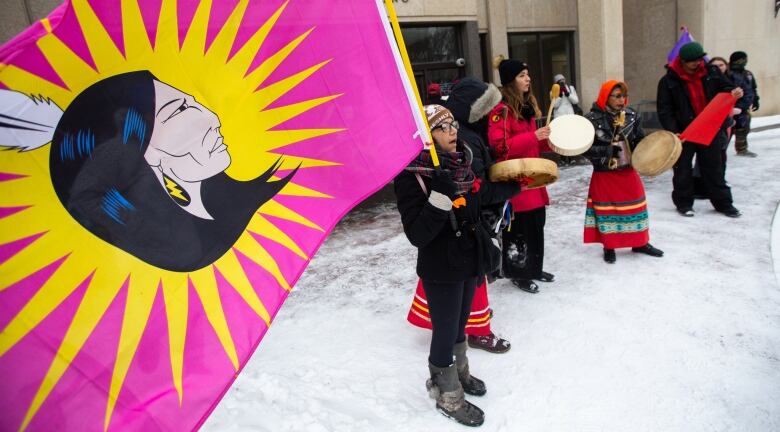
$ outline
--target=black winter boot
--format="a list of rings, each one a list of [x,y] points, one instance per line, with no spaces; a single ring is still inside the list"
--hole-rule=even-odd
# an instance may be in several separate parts
[[[429,363],[429,370],[432,377],[425,383],[431,397],[436,400],[436,408],[444,415],[466,426],[479,426],[483,424],[484,420],[484,412],[479,408],[464,399],[464,392],[459,380],[455,364],[442,369]]]
[[[527,279],[511,279],[512,283],[519,288],[524,291],[534,294],[540,292],[537,284],[531,280]]]
[[[453,349],[455,357],[455,362],[459,380],[465,393],[476,396],[483,396],[486,392],[486,387],[484,382],[470,374],[468,359],[466,355],[467,343],[465,340],[463,342],[455,344]]]
[[[749,128],[739,128],[735,130],[735,145],[737,156],[757,157],[757,154],[749,150],[748,149],[748,145],[747,136],[749,132]]]

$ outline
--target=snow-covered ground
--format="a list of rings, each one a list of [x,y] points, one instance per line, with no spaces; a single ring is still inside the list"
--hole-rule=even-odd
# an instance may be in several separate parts
[[[616,265],[603,263],[600,246],[582,244],[582,227],[590,166],[561,168],[561,179],[549,188],[553,201],[548,210],[545,268],[556,274],[556,282],[542,285],[540,294],[526,294],[502,279],[489,287],[494,315],[493,330],[513,342],[512,350],[502,356],[471,349],[471,371],[488,384],[486,396],[468,398],[486,411],[485,431],[780,431],[780,287],[775,275],[780,269],[780,215],[775,216],[780,195],[780,128],[750,134],[750,148],[760,155],[754,159],[735,157],[731,145],[727,175],[741,218],[733,220],[713,211],[708,201],[697,201],[695,218],[679,217],[671,202],[671,172],[645,181],[649,204],[652,244],[666,251],[660,260],[619,249]],[[429,333],[405,322],[415,286],[415,250],[405,238],[393,202],[349,215],[330,235],[296,286],[256,353],[204,426],[204,431],[451,431],[463,428],[439,414],[425,390]],[[754,119],[754,127],[780,123],[780,116]]]

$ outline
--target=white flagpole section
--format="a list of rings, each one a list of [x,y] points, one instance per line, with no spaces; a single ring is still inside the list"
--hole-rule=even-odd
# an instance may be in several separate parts
[[[387,11],[385,8],[383,0],[376,0],[378,11],[385,30],[386,36],[391,48],[395,62],[396,68],[403,83],[408,102],[412,113],[413,113],[418,130],[412,138],[419,138],[423,146],[430,141],[429,132],[427,128],[425,120],[420,110],[415,91],[406,70],[405,66],[392,30]]]

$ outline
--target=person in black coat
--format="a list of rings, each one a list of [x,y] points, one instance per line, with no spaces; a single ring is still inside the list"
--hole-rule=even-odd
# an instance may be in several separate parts
[[[483,216],[493,227],[504,217],[504,206],[507,201],[521,191],[517,182],[491,182],[488,177],[489,169],[494,163],[488,144],[487,133],[487,117],[493,108],[500,103],[502,96],[496,85],[486,83],[474,77],[465,77],[457,82],[451,89],[446,105],[460,125],[458,136],[473,153],[472,168],[480,184],[480,192]],[[488,335],[468,334],[468,343],[470,347],[477,348],[496,353],[506,352],[510,347],[510,342],[495,335],[491,330]],[[483,281],[478,285],[475,303],[479,303],[480,309],[489,308],[487,289],[487,283]],[[500,270],[486,276],[491,281],[501,274]],[[501,242],[501,235],[496,235],[496,240]]]
[[[681,47],[679,56],[667,68],[667,72],[659,81],[657,95],[657,111],[662,127],[666,130],[679,134],[686,128],[716,94],[723,92],[731,92],[737,98],[742,97],[743,93],[741,89],[737,88],[714,66],[705,66],[703,59],[705,53],[701,45],[695,42],[691,42]],[[711,143],[684,142],[680,157],[674,167],[672,199],[680,214],[687,217],[693,217],[694,190],[692,161],[695,154],[700,164],[702,180],[709,194],[709,198],[715,210],[729,217],[738,217],[742,214],[734,207],[730,187],[726,184],[721,151],[727,138],[725,121]]]
[[[500,254],[491,254],[491,248],[496,250],[481,220],[480,209],[482,194],[472,170],[472,153],[458,138],[458,123],[444,107],[437,105],[428,105],[425,110],[441,166],[435,167],[430,150],[424,150],[394,179],[394,188],[405,234],[411,243],[418,248],[417,271],[427,298],[432,326],[432,335],[429,359],[430,379],[426,384],[440,411],[462,424],[477,426],[484,422],[484,412],[464,399],[464,393],[480,396],[486,393],[485,383],[470,375],[466,353],[465,329],[475,288],[500,258]]]
[[[736,51],[730,55],[729,62],[729,76],[733,82],[743,90],[744,96],[737,102],[736,107],[740,112],[735,115],[734,119],[736,123],[734,132],[735,138],[735,147],[738,156],[756,157],[758,155],[748,149],[748,144],[747,137],[750,131],[751,111],[758,106],[758,98],[756,85],[754,76],[750,71],[745,68],[748,58],[746,53],[742,51]]]
[[[520,192],[517,182],[489,182],[488,177],[488,170],[495,163],[491,156],[487,138],[487,116],[496,105],[501,102],[501,93],[495,85],[486,83],[473,77],[467,77],[462,79],[452,87],[450,95],[445,105],[460,125],[458,136],[467,145],[474,155],[472,168],[477,178],[481,180],[481,194],[483,206],[489,207],[493,205],[502,204]]]

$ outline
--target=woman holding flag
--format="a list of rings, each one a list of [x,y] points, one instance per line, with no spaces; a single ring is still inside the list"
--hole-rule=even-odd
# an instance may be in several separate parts
[[[395,192],[405,234],[411,243],[418,248],[417,273],[422,280],[432,324],[432,335],[429,358],[430,377],[426,385],[439,411],[463,425],[478,426],[485,420],[483,411],[464,399],[464,393],[480,397],[486,393],[485,383],[471,375],[466,354],[467,345],[465,329],[475,289],[492,267],[497,256],[491,259],[490,248],[494,248],[481,221],[480,206],[480,190],[471,166],[473,157],[471,151],[457,138],[458,125],[450,111],[440,105],[427,105],[425,110],[434,143],[432,149],[424,149],[394,180]]]
[[[473,155],[471,166],[480,195],[480,201],[482,208],[482,218],[485,223],[492,224],[491,229],[495,228],[498,221],[503,215],[507,200],[518,194],[521,190],[517,182],[493,182],[488,179],[488,172],[493,162],[487,142],[487,119],[489,112],[501,101],[501,94],[497,87],[473,77],[467,77],[462,79],[452,87],[446,106],[458,123],[457,137]],[[505,353],[512,347],[509,341],[493,333],[491,324],[493,312],[489,302],[487,288],[488,278],[481,280],[476,289],[465,331],[469,347],[480,349],[493,353]],[[419,281],[407,320],[418,327],[431,329],[431,322],[427,303],[421,281]]]

